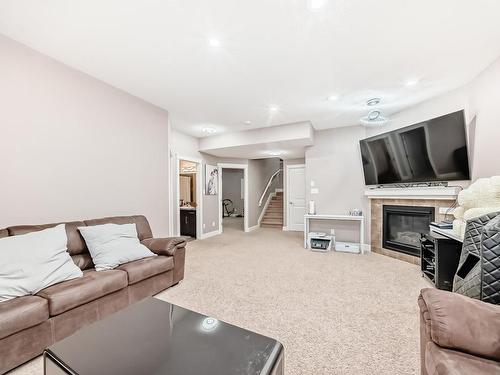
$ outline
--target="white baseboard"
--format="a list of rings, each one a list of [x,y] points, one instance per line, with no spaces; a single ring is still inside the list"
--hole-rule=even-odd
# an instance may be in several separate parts
[[[259,225],[254,225],[256,226],[249,227],[247,231],[245,232],[250,232],[255,230],[259,228],[261,226]]]
[[[205,233],[203,233],[201,237],[201,239],[205,239],[218,235],[222,233],[220,230],[216,230],[211,232]]]
[[[367,244],[361,244],[363,252],[371,252],[371,245]]]

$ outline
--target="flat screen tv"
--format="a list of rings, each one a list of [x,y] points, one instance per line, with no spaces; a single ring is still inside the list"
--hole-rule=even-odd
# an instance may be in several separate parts
[[[365,181],[366,185],[374,185],[431,182],[440,182],[458,180],[469,180],[470,176],[464,114],[462,110],[402,128],[366,139],[360,141],[360,145]]]

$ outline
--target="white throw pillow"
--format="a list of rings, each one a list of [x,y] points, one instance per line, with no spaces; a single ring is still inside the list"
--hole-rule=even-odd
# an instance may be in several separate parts
[[[96,271],[100,271],[109,269],[113,269],[122,264],[143,258],[155,256],[148,248],[141,244],[138,238],[136,224],[126,224],[120,225],[111,223],[109,224],[81,227],[78,228],[84,239],[93,261]]]
[[[34,294],[51,285],[82,276],[82,272],[75,264],[67,251],[67,236],[64,223],[55,227],[22,235],[11,236],[0,239],[0,302],[22,296]]]

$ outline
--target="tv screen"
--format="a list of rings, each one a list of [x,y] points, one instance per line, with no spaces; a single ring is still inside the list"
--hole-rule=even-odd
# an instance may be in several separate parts
[[[469,180],[470,178],[464,115],[464,111],[459,111],[359,141],[360,145],[365,181],[366,185],[451,181],[456,180]]]

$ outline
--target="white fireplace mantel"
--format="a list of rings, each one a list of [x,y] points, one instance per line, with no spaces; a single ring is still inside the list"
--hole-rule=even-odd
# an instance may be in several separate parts
[[[364,194],[370,199],[428,199],[451,200],[455,200],[460,191],[460,187],[453,186],[451,187],[418,187],[396,188],[378,188],[366,189]]]

